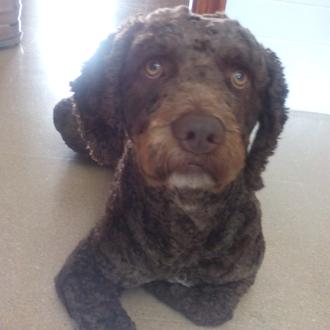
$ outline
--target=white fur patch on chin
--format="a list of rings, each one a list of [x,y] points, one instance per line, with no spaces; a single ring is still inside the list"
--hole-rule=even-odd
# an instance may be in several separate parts
[[[210,176],[206,173],[190,174],[174,173],[170,175],[169,180],[169,184],[171,187],[175,187],[179,189],[185,188],[196,189],[205,189],[205,190],[213,187],[215,183],[214,182]]]

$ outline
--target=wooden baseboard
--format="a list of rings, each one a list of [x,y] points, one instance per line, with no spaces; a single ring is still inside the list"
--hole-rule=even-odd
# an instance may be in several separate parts
[[[226,4],[226,0],[193,0],[192,3],[192,11],[199,14],[214,13],[218,11],[225,11]]]

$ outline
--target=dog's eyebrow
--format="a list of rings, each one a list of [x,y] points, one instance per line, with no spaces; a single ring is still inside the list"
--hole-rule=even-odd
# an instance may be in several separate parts
[[[132,44],[131,49],[131,54],[156,53],[163,54],[174,53],[176,49],[179,44],[178,36],[175,34],[167,34],[169,33],[159,34],[148,33],[137,37]]]
[[[167,58],[169,59],[178,58],[178,43],[171,38],[166,36],[160,39],[157,35],[157,37],[152,33],[139,36],[132,44],[128,54],[127,55],[127,63],[126,72],[130,72],[134,71],[140,67],[143,63],[149,59],[154,58]]]
[[[217,49],[216,54],[218,60],[220,64],[235,66],[247,69],[252,69],[255,64],[255,62],[258,57],[250,48],[245,45],[239,45],[228,44],[226,41],[223,46],[221,46]]]
[[[134,47],[132,47],[130,52],[130,56],[134,57],[138,59],[138,58],[147,56],[148,57],[154,55],[164,55],[170,53],[169,48],[162,44],[157,42],[158,41],[153,41],[149,39],[150,40],[145,40],[144,42],[137,45],[134,45]]]
[[[249,68],[251,65],[251,57],[249,53],[245,53],[233,50],[230,50],[232,51],[220,53],[220,58],[227,64],[235,66],[239,66]]]

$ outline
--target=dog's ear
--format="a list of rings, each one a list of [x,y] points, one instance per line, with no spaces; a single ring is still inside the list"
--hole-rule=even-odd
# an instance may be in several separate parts
[[[261,174],[264,170],[268,161],[268,157],[272,155],[276,147],[279,136],[287,119],[287,108],[285,108],[285,101],[288,91],[283,72],[283,68],[275,53],[274,53],[268,49],[266,51],[266,62],[268,74],[270,78],[263,97],[263,108],[259,116],[258,121],[259,126],[249,152],[245,169],[245,179],[249,189],[254,190],[260,190],[263,186],[263,182],[261,176]]]
[[[83,68],[81,75],[71,83],[72,90],[74,94],[75,107],[74,111],[77,118],[81,135],[85,141],[91,157],[100,165],[107,165],[114,166],[122,154],[125,140],[125,134],[122,115],[120,109],[119,87],[120,75],[125,60],[126,54],[130,46],[135,33],[143,23],[137,20],[128,23],[117,32],[112,34],[104,41],[101,44],[96,52]]]

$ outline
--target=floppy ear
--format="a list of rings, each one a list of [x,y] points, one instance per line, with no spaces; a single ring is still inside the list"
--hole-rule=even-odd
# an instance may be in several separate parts
[[[90,155],[98,164],[114,166],[122,154],[126,137],[123,125],[123,120],[120,108],[119,85],[121,70],[124,64],[125,58],[135,33],[143,23],[136,21],[128,23],[117,32],[109,36],[106,40],[102,42],[97,51],[85,65],[81,74],[71,85],[74,96],[75,107],[74,112],[77,118],[81,135],[87,146]]]
[[[268,49],[266,51],[266,62],[268,73],[270,80],[266,89],[263,102],[263,109],[260,114],[258,120],[259,126],[254,140],[247,158],[247,164],[245,168],[245,178],[248,188],[252,190],[260,190],[263,186],[263,182],[260,174],[264,171],[268,161],[268,157],[272,155],[276,147],[279,136],[287,119],[287,108],[285,108],[285,101],[288,91],[283,72],[283,68],[275,53],[274,53]]]

